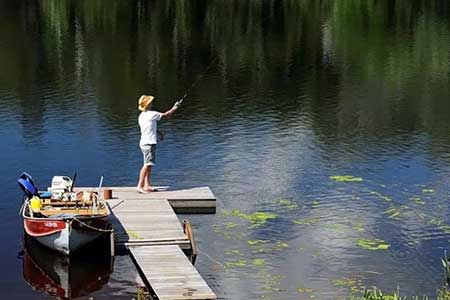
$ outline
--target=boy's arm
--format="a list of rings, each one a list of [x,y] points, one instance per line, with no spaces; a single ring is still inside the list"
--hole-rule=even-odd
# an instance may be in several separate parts
[[[169,110],[161,114],[163,118],[164,117],[168,117],[174,113],[178,108],[179,106],[179,102],[176,102],[173,107]]]

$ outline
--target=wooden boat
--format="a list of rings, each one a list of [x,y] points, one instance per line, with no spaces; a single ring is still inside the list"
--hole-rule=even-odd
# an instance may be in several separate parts
[[[76,193],[71,191],[65,191],[55,194],[51,194],[49,198],[41,198],[39,193],[27,186],[22,211],[25,233],[36,240],[43,245],[67,255],[79,250],[105,233],[111,233],[110,224],[108,218],[110,211],[104,200],[99,197],[97,193],[90,191],[81,191]],[[18,184],[24,184],[23,181]]]

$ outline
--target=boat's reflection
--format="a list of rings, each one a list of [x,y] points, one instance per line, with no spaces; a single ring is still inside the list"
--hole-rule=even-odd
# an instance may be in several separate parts
[[[23,276],[26,282],[36,290],[43,292],[58,299],[72,299],[87,295],[102,288],[108,282],[109,277],[113,270],[113,257],[111,257],[109,251],[104,251],[98,250],[107,248],[102,240],[94,243],[75,256],[64,256],[41,245],[25,235],[24,240],[23,263]]]

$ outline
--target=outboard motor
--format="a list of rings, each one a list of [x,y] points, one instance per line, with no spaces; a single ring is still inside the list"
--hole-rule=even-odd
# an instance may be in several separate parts
[[[18,183],[20,187],[26,196],[30,199],[34,196],[39,196],[38,189],[37,189],[31,176],[25,172],[23,172],[20,176],[18,180]]]

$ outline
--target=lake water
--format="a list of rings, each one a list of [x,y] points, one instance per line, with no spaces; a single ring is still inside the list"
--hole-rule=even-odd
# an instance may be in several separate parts
[[[159,124],[167,138],[158,145],[158,156],[153,179],[155,184],[179,188],[209,185],[219,199],[217,215],[187,216],[194,225],[200,251],[197,268],[221,299],[344,299],[363,287],[376,286],[389,293],[399,287],[401,295],[433,295],[445,283],[440,259],[450,247],[449,187],[450,181],[450,2],[433,0],[361,1],[356,0],[178,1],[91,1],[0,1],[0,97],[1,201],[0,294],[16,299],[41,299],[47,296],[29,287],[24,277],[24,259],[21,254],[23,229],[20,216],[21,194],[15,181],[22,170],[30,173],[42,189],[49,185],[53,175],[78,175],[78,185],[96,185],[103,174],[106,186],[135,185],[142,158],[138,147],[137,98],[145,92],[156,96],[155,109],[166,110],[185,93],[198,75],[204,74],[174,117]],[[137,295],[124,276],[112,274],[103,286],[85,299],[133,299]]]

